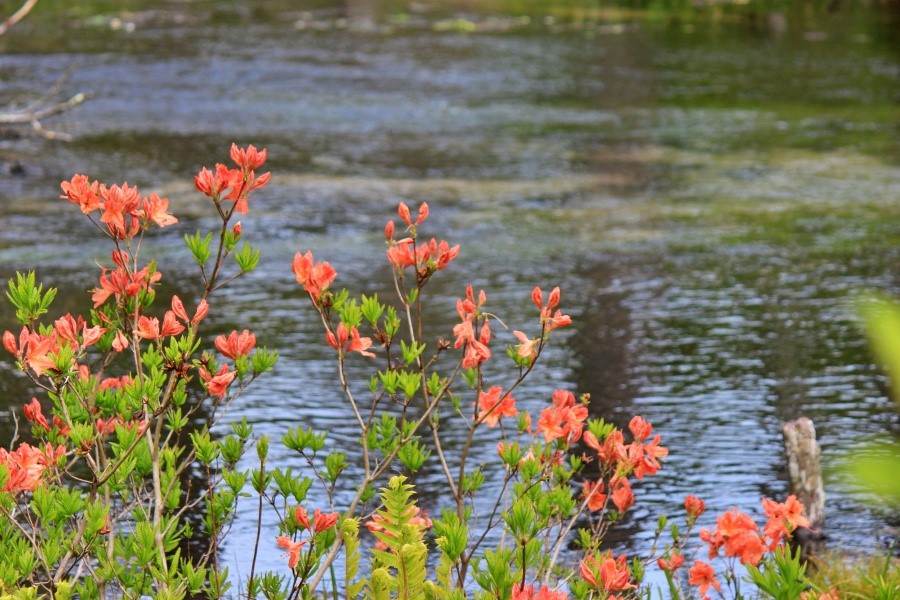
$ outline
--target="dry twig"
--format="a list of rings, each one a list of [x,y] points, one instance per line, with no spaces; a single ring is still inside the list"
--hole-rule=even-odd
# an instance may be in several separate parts
[[[54,139],[66,141],[70,141],[72,136],[66,133],[45,129],[41,120],[66,111],[88,99],[89,94],[80,92],[61,102],[53,102],[53,97],[56,96],[73,71],[69,68],[41,97],[22,108],[9,108],[0,113],[0,125],[30,125],[36,134],[48,139]]]
[[[38,0],[26,0],[22,6],[12,15],[4,21],[0,22],[0,36],[1,36],[8,32],[10,28],[23,19],[31,10],[37,4]]]

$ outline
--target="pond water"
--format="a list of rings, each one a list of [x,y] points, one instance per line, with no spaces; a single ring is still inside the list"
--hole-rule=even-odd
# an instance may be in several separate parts
[[[557,386],[592,394],[592,413],[624,425],[634,413],[650,419],[672,452],[661,474],[637,486],[638,507],[617,531],[616,544],[627,551],[646,551],[656,513],[676,514],[686,493],[699,494],[714,513],[736,505],[756,515],[761,495],[783,498],[788,492],[780,435],[782,423],[806,414],[816,423],[827,469],[827,531],[832,547],[871,553],[896,538],[897,511],[867,503],[861,492],[832,473],[839,460],[872,436],[898,432],[898,419],[852,315],[852,296],[866,288],[900,294],[900,28],[895,4],[836,4],[833,14],[813,2],[785,3],[782,11],[753,12],[753,7],[667,13],[599,9],[595,3],[440,3],[335,2],[295,3],[127,2],[128,12],[91,2],[74,8],[51,0],[0,42],[0,102],[24,102],[41,94],[68,67],[74,71],[63,92],[90,91],[91,100],[44,125],[76,137],[70,144],[8,134],[0,141],[0,276],[35,268],[46,283],[61,288],[58,310],[86,310],[87,291],[108,251],[71,206],[57,199],[59,182],[79,171],[109,182],[125,180],[169,195],[180,225],[153,238],[166,284],[190,296],[191,267],[180,236],[213,225],[190,179],[200,167],[224,160],[231,141],[268,147],[273,178],[245,218],[245,236],[262,247],[262,267],[218,299],[216,332],[247,326],[283,356],[275,373],[252,386],[233,411],[276,440],[297,424],[329,431],[330,442],[353,453],[355,434],[316,321],[289,271],[292,253],[309,249],[338,268],[341,284],[355,291],[388,293],[390,272],[383,259],[382,228],[399,200],[432,205],[428,231],[462,245],[462,255],[432,286],[433,331],[449,338],[454,302],[469,282],[488,291],[489,307],[513,328],[534,328],[530,288],[560,286],[574,327],[557,337],[544,365],[517,395],[521,405],[538,410]],[[0,442],[11,436],[13,415],[32,393],[6,359],[0,366]],[[253,519],[241,517],[227,541],[232,573],[246,574],[245,548],[253,541]],[[432,464],[416,479],[426,507],[438,509],[442,475]],[[284,567],[275,545],[265,547],[264,567]],[[14,328],[13,312],[3,306],[0,329]],[[496,440],[487,435],[476,451],[491,456]],[[353,372],[364,386],[365,364],[355,360]],[[500,330],[500,345],[514,339]]]

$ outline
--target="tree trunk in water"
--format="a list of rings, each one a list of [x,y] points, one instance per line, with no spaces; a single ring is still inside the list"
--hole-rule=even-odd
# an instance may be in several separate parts
[[[824,547],[824,537],[822,530],[825,521],[824,506],[825,496],[820,463],[820,449],[816,439],[815,427],[809,418],[803,417],[785,424],[783,428],[785,449],[792,491],[806,508],[806,515],[810,523],[810,528],[798,528],[794,536],[795,541],[801,548],[804,556],[808,558],[820,554]]]

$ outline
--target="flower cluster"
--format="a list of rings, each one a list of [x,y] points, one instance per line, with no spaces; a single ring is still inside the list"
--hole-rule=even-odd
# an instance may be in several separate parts
[[[389,221],[385,228],[385,235],[388,241],[387,258],[396,271],[401,272],[410,267],[414,269],[419,285],[423,284],[437,271],[445,269],[451,261],[457,257],[460,251],[460,245],[451,246],[444,240],[432,239],[417,245],[416,228],[429,216],[429,209],[427,203],[422,203],[419,208],[418,216],[413,223],[408,206],[401,202],[398,208],[398,213],[401,219],[407,226],[407,231],[410,235],[399,240],[394,240],[394,221]]]
[[[648,443],[644,443],[652,433],[652,425],[639,416],[635,416],[628,425],[634,440],[630,443],[625,445],[623,433],[618,430],[610,432],[601,443],[592,431],[585,431],[583,437],[585,445],[594,450],[604,470],[610,473],[609,484],[612,491],[610,498],[620,513],[627,511],[634,503],[634,497],[628,477],[632,476],[641,480],[644,476],[656,474],[660,468],[659,459],[668,455],[668,449],[659,445],[661,438],[658,434]],[[595,482],[585,481],[583,492],[591,510],[599,510],[604,507],[607,497],[603,495],[604,487],[603,482]]]
[[[734,559],[749,569],[753,569],[772,553],[783,549],[783,545],[797,527],[810,525],[803,515],[804,506],[792,494],[782,504],[766,498],[762,499],[763,508],[768,520],[762,532],[752,518],[736,508],[717,516],[715,531],[704,528],[699,531],[699,539],[708,545],[708,557],[711,562],[717,558]],[[695,560],[687,573],[687,582],[696,588],[700,598],[707,598],[711,588],[722,595],[723,585],[713,565],[703,560]],[[683,551],[684,538],[678,539],[657,561],[657,565],[671,582],[674,573],[684,565],[685,559]],[[705,510],[705,502],[696,496],[690,495],[685,498],[684,504],[689,531]],[[723,580],[730,583],[737,581],[733,570],[728,569]],[[820,598],[827,599],[831,597],[827,593]]]
[[[245,149],[240,148],[235,144],[231,145],[230,157],[238,168],[230,168],[220,163],[216,164],[214,172],[204,167],[195,178],[195,186],[199,191],[212,199],[218,208],[221,201],[229,201],[234,203],[233,210],[245,215],[249,211],[248,199],[250,192],[262,188],[269,182],[271,173],[267,172],[257,176],[254,172],[266,162],[267,153],[265,149],[258,151],[252,144]]]
[[[548,332],[559,327],[569,326],[572,322],[571,317],[563,314],[557,307],[560,299],[560,287],[556,287],[550,292],[546,305],[543,301],[543,293],[540,287],[535,287],[532,293],[532,301],[539,310],[541,314],[541,322],[546,332]]]
[[[340,322],[337,327],[335,333],[328,331],[326,333],[326,342],[333,348],[339,351],[342,356],[349,352],[358,352],[362,355],[367,357],[374,358],[375,354],[367,350],[373,345],[370,337],[361,337],[357,327],[352,327],[348,330],[344,323]]]
[[[18,359],[21,363],[29,368],[39,377],[48,372],[65,373],[74,365],[75,357],[97,342],[106,331],[106,327],[90,326],[80,316],[76,318],[69,313],[55,321],[52,329],[47,333],[41,333],[24,325],[17,338],[10,330],[3,333],[2,340],[4,348]]]
[[[310,537],[306,540],[295,540],[291,537],[283,535],[275,537],[277,545],[287,550],[288,554],[288,565],[291,570],[295,570],[300,562],[302,548],[308,543],[315,545],[315,536],[334,527],[338,520],[338,512],[324,513],[315,508],[312,522],[310,522],[307,512],[303,507],[298,505],[294,511],[294,522],[301,530],[310,532]]]
[[[514,585],[510,600],[568,600],[568,595],[563,591],[556,591],[552,590],[546,585],[542,586],[535,591],[535,584],[526,587],[521,582]]]
[[[625,555],[614,558],[612,552],[607,552],[598,559],[593,556],[586,557],[580,564],[580,572],[583,579],[593,587],[608,592],[620,592],[634,589],[638,587],[631,581],[632,576],[627,564],[627,560]],[[606,596],[607,600],[620,600],[620,596],[614,594]]]
[[[55,447],[48,442],[43,448],[37,448],[23,442],[12,452],[0,447],[0,479],[3,483],[2,491],[14,494],[25,491],[33,491],[40,484],[47,469],[55,466],[60,458],[65,455],[65,449],[62,445]],[[3,469],[5,469],[5,482],[2,476]]]
[[[319,303],[327,290],[336,277],[336,272],[328,262],[315,263],[312,252],[308,251],[305,255],[297,252],[293,260],[292,269],[297,281],[307,291],[314,303]]]
[[[177,219],[168,212],[169,200],[152,193],[147,197],[142,198],[137,188],[128,184],[107,186],[96,181],[90,182],[86,176],[77,174],[70,181],[60,184],[64,193],[61,197],[79,206],[83,213],[90,216],[96,211],[100,212],[99,222],[104,224],[107,235],[117,240],[130,240],[143,230],[149,229],[152,224],[163,227],[177,223]]]
[[[460,323],[454,326],[452,334],[456,337],[454,348],[464,348],[464,355],[462,363],[462,368],[476,368],[492,356],[491,352],[488,346],[492,338],[489,322],[480,310],[486,301],[486,295],[483,290],[479,292],[477,304],[474,297],[472,286],[467,286],[465,299],[457,299],[456,307],[457,313],[461,319]]]

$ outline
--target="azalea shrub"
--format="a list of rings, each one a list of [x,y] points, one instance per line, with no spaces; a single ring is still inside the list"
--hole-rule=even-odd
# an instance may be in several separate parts
[[[706,504],[690,495],[681,516],[656,520],[654,542],[646,555],[628,557],[604,546],[604,535],[630,512],[636,501],[634,483],[658,473],[668,452],[650,423],[636,415],[625,430],[589,414],[589,397],[558,388],[536,411],[524,385],[557,331],[570,325],[559,288],[532,290],[533,318],[510,332],[491,311],[487,291],[466,287],[455,304],[456,325],[442,337],[426,340],[426,315],[443,308],[426,302],[425,287],[460,258],[460,246],[423,234],[430,208],[423,202],[414,213],[403,203],[384,229],[387,266],[393,276],[393,298],[354,294],[338,286],[337,270],[308,251],[296,253],[290,270],[323,330],[319,340],[334,356],[336,379],[359,435],[356,448],[326,444],[326,435],[295,423],[280,441],[296,458],[290,466],[269,463],[269,437],[254,435],[252,423],[227,421],[228,409],[256,379],[275,368],[278,354],[258,345],[251,331],[211,331],[207,319],[215,292],[256,268],[261,252],[245,240],[236,215],[248,215],[254,192],[269,183],[265,150],[231,146],[231,165],[201,170],[195,187],[218,217],[216,230],[185,235],[185,247],[197,266],[198,297],[157,298],[163,275],[142,251],[142,238],[177,222],[164,197],[142,195],[134,186],[102,184],[80,174],[62,184],[63,198],[76,205],[112,248],[108,264],[100,269],[89,315],[48,317],[55,294],[28,272],[10,280],[8,293],[21,329],[4,333],[2,343],[36,393],[22,408],[31,435],[0,451],[0,595],[25,598],[226,597],[289,599],[325,596],[357,598],[623,599],[649,597],[648,571],[655,570],[671,598],[746,597],[753,591],[776,598],[828,598],[828,591],[813,589],[788,543],[795,527],[807,525],[800,502],[762,500],[767,522],[761,527],[737,508],[717,517],[715,530],[694,530]],[[257,521],[257,542],[236,581],[219,559],[223,540],[236,516],[239,502]],[[444,475],[439,511],[422,511],[415,494],[416,475],[427,463]],[[283,551],[283,568],[272,573],[257,568],[258,552]],[[490,457],[474,452],[486,439],[497,447]],[[278,530],[263,527],[266,511],[277,517]],[[349,375],[368,368],[370,377],[360,380]],[[454,429],[454,444],[447,443],[448,422]]]

